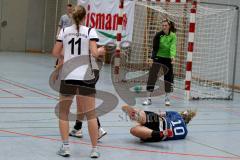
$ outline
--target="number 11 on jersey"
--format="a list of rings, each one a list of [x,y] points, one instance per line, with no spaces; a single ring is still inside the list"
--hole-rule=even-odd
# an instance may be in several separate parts
[[[79,47],[77,48],[78,50],[78,55],[81,55],[81,38],[79,38],[75,43],[75,38],[72,38],[68,43],[70,46],[71,44],[71,54],[74,55],[75,53],[75,46]]]

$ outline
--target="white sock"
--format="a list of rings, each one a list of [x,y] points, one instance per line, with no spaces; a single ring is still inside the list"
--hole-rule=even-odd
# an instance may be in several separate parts
[[[93,151],[94,150],[97,150],[98,149],[97,146],[92,146]]]
[[[69,142],[67,141],[63,141],[63,146],[69,146]]]
[[[165,97],[168,98],[169,97],[169,93],[166,93]]]
[[[152,100],[151,99],[151,93],[153,92],[147,92],[148,99]]]

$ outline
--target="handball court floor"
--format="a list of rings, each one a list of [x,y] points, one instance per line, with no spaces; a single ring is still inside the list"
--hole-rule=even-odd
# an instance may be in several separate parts
[[[49,76],[53,70],[53,65],[56,61],[51,55],[45,54],[13,53],[11,52],[0,52],[0,160],[59,160],[66,159],[55,155],[61,143],[58,126],[58,119],[55,114],[54,109],[57,102],[58,94],[50,88],[48,82]],[[233,160],[240,159],[240,94],[236,93],[233,101],[209,100],[211,101],[193,101],[187,102],[176,96],[172,97],[172,107],[165,107],[163,97],[158,97],[153,99],[153,105],[150,107],[144,107],[140,104],[141,98],[137,100],[137,104],[140,108],[153,111],[164,110],[173,110],[180,111],[190,108],[197,109],[198,113],[188,127],[189,132],[186,140],[160,142],[156,143],[141,143],[138,139],[131,136],[129,130],[134,123],[124,118],[124,115],[120,108],[125,103],[119,98],[118,107],[111,112],[100,118],[103,128],[109,133],[99,143],[101,155],[100,160],[185,160],[215,160],[226,159]],[[71,150],[72,156],[68,160],[87,160],[91,150],[87,127],[85,122],[83,126],[84,137],[82,139],[70,138]],[[97,88],[117,95],[111,83],[110,66],[104,66],[101,72],[101,77],[99,82]],[[76,109],[73,104],[72,113]],[[70,125],[73,126],[73,121]]]

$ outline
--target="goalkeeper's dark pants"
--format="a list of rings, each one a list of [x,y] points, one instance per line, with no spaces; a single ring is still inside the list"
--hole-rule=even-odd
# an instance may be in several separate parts
[[[153,60],[153,63],[150,69],[149,74],[147,85],[147,91],[152,92],[154,91],[154,88],[157,80],[163,75],[164,75],[164,80],[165,92],[168,93],[172,92],[173,90],[173,82],[174,78],[173,71],[173,67],[172,60],[169,58],[164,58],[160,57]]]

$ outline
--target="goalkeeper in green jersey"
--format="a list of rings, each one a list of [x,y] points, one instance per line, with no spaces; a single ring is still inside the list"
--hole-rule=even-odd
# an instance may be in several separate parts
[[[143,105],[151,105],[152,103],[151,98],[151,94],[154,90],[154,87],[156,82],[159,77],[158,76],[159,71],[163,71],[162,73],[164,76],[165,94],[166,92],[165,101],[165,105],[169,107],[170,103],[169,95],[173,90],[173,77],[174,79],[173,70],[173,65],[176,54],[176,46],[177,40],[176,33],[176,29],[173,22],[168,20],[169,19],[166,19],[162,21],[162,31],[158,32],[155,36],[153,40],[153,48],[152,55],[153,63],[150,69],[149,74],[147,85],[148,97],[143,101]]]

